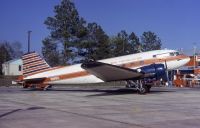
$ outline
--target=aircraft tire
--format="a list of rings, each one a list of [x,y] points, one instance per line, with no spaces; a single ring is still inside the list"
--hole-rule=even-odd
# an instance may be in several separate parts
[[[139,94],[143,95],[147,93],[148,91],[148,89],[146,85],[144,85],[143,88],[139,89],[138,92]]]

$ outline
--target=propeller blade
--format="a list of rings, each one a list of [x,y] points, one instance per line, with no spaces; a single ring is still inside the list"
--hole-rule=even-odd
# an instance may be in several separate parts
[[[168,68],[166,60],[165,61],[165,66],[166,78],[167,84],[169,87],[170,83],[168,73]]]

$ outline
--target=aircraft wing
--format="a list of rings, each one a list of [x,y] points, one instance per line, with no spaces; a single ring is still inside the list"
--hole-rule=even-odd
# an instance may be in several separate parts
[[[84,63],[80,66],[84,69],[90,73],[94,75],[102,80],[106,82],[113,81],[125,80],[134,79],[136,80],[143,76],[145,74],[136,71],[136,70],[131,69],[118,66],[105,63],[99,62],[93,62],[93,61],[91,62]]]

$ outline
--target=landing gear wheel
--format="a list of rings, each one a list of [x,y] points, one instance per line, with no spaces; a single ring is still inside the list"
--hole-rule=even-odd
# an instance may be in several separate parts
[[[148,90],[147,86],[142,86],[138,91],[139,94],[145,94],[149,91]]]
[[[126,87],[129,88],[135,88],[133,89],[137,90],[138,94],[145,94],[149,92],[150,92],[151,85],[147,85],[144,80],[139,80],[135,81],[131,80],[127,80],[129,81],[126,81]]]

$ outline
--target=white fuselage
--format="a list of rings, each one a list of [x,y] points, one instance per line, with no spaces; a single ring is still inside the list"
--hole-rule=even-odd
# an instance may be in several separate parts
[[[183,55],[179,55],[177,51],[173,50],[154,50],[156,51],[152,51],[134,54],[117,57],[101,60],[98,61],[101,62],[106,63],[114,65],[122,66],[127,68],[136,69],[143,66],[155,63],[158,63],[167,64],[167,68],[170,70],[178,68],[184,65],[190,61],[189,57]],[[105,82],[91,74],[87,74],[83,75],[86,71],[85,70],[81,68],[81,64],[74,64],[76,65],[67,66],[60,68],[40,73],[26,77],[25,80],[27,79],[44,78],[42,77],[49,78],[49,80],[45,83],[52,84],[71,84],[90,83],[94,83]]]

